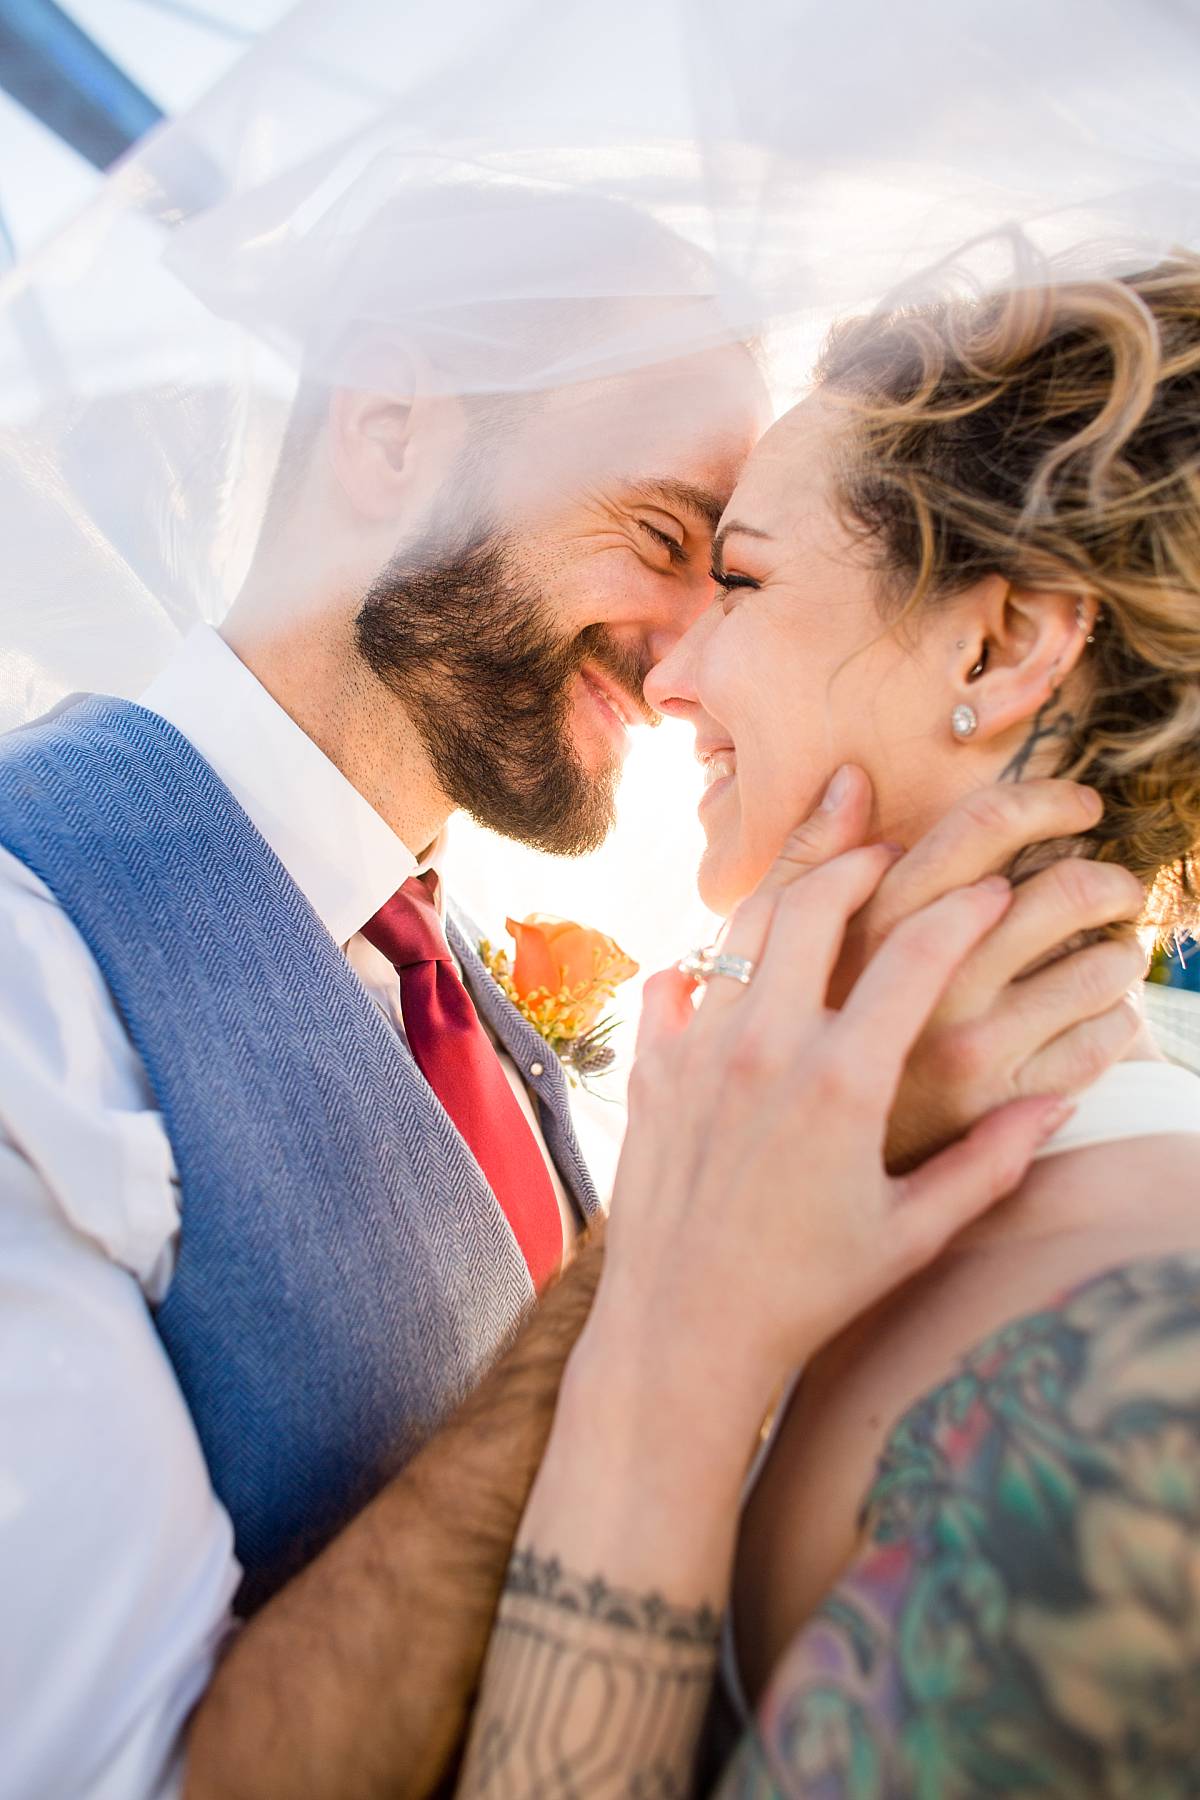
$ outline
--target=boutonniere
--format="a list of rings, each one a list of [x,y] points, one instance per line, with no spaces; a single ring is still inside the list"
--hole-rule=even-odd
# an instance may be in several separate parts
[[[619,1021],[604,1011],[619,986],[638,972],[638,965],[607,935],[569,920],[534,913],[523,921],[506,920],[507,928],[515,943],[515,955],[493,947],[486,939],[479,944],[480,957],[508,998],[562,1061],[572,1080],[582,1080],[608,1069],[616,1058],[610,1039]]]

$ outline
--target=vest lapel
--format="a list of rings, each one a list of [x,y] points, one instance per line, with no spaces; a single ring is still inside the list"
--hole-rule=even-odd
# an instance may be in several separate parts
[[[447,907],[445,922],[448,939],[461,966],[464,981],[479,1012],[513,1060],[536,1099],[543,1132],[562,1181],[586,1220],[598,1215],[601,1209],[598,1194],[580,1150],[571,1115],[568,1082],[561,1062],[542,1037],[514,1007],[486,967],[476,950],[474,930],[464,916]],[[540,1066],[542,1074],[534,1076],[533,1067]]]

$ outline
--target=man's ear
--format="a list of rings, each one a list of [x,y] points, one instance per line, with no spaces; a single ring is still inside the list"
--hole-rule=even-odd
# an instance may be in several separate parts
[[[431,373],[423,358],[410,350],[401,353],[389,345],[385,375],[369,385],[347,385],[332,392],[328,420],[332,473],[354,513],[362,520],[384,523],[397,520],[405,511],[414,512],[439,485],[462,437],[462,406],[455,398],[434,393]]]
[[[329,415],[330,453],[334,476],[353,512],[361,518],[380,522],[400,515],[411,480],[417,404],[412,396],[340,387],[331,396]]]
[[[976,585],[958,612],[959,634],[955,642],[953,676],[956,702],[971,706],[979,723],[972,735],[979,744],[991,742],[1033,719],[1059,689],[1079,663],[1099,610],[1096,602],[1058,589],[1021,589],[995,575]]]

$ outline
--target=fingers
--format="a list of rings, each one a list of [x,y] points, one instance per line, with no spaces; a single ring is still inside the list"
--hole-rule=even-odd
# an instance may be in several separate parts
[[[693,999],[695,982],[672,967],[654,974],[645,982],[635,1053],[640,1055],[678,1036],[694,1020],[695,1010]]]
[[[886,1096],[889,1106],[898,1086],[905,1059],[926,1026],[952,976],[983,934],[994,926],[1011,903],[1012,891],[1003,877],[990,876],[975,885],[944,897],[898,925],[853,989],[840,1014],[839,1027],[847,1040],[847,1053],[869,1076],[872,1089]]]
[[[1115,1008],[1142,974],[1143,956],[1137,940],[1116,940],[1090,946],[1002,989],[989,1007],[946,1025],[928,1047],[931,1077],[945,1090],[959,1089],[965,1097],[985,1094],[984,1106],[1018,1094],[1074,1091],[1081,1084],[1042,1079],[1030,1086],[1026,1074],[1033,1061],[1043,1074],[1090,1061],[1091,1035],[1086,1033],[1063,1055],[1055,1054],[1050,1065],[1040,1062],[1044,1052],[1055,1052],[1062,1036]],[[1108,1034],[1099,1034],[1095,1074],[1107,1066]],[[946,999],[949,1008],[958,996],[957,982]],[[986,948],[987,939],[969,961],[973,962]],[[970,1112],[983,1110],[976,1097]]]
[[[1002,1053],[1010,1057],[1015,1068],[1073,1027],[1106,1012],[1120,1001],[1140,978],[1144,967],[1144,953],[1136,939],[1103,941],[1071,954],[1012,984],[1002,995],[995,1008]]]
[[[829,979],[851,917],[865,904],[894,860],[895,852],[887,846],[871,845],[846,852],[775,894],[769,918],[735,916],[721,952],[754,960],[752,1029],[769,1031],[776,1021],[806,1021],[825,1007]],[[721,1017],[751,992],[726,976],[710,979],[700,1010],[708,1020]]]
[[[745,958],[757,965],[765,950],[779,896],[801,879],[862,844],[870,822],[872,791],[868,776],[854,765],[845,765],[834,774],[817,809],[791,833],[775,862],[756,890],[734,912],[720,940],[720,952]],[[711,1017],[725,1010],[746,991],[730,977],[717,977],[708,984],[701,1009]]]
[[[910,1273],[930,1262],[951,1238],[989,1207],[1016,1190],[1041,1145],[1070,1117],[1074,1107],[1059,1097],[1017,1100],[988,1115],[961,1141],[935,1157],[903,1182],[904,1196],[893,1220],[901,1252]]]
[[[900,922],[948,891],[973,884],[988,874],[1006,870],[1020,850],[1031,844],[1074,836],[1096,824],[1102,816],[1102,802],[1094,790],[1061,779],[998,784],[977,790],[959,802],[900,860],[875,899],[864,922],[866,957]]]
[[[739,926],[739,936],[762,951],[777,895],[812,870],[863,844],[870,824],[873,789],[864,771],[848,763],[837,770],[830,781],[817,808],[790,833],[775,861],[752,894],[733,913],[725,936]],[[739,950],[736,954],[752,954],[750,950]],[[727,948],[724,936],[720,947]]]
[[[873,792],[869,778],[863,770],[847,763],[837,770],[831,779],[817,809],[791,832],[774,864],[760,885],[760,891],[776,892],[787,887],[799,877],[862,844],[866,839],[870,822]]]
[[[1127,995],[1107,1011],[1066,1031],[1027,1061],[1018,1071],[1016,1086],[1025,1095],[1066,1094],[1077,1093],[1090,1084],[1129,1051],[1141,1028],[1142,1018],[1136,1003]]]
[[[1035,967],[1079,933],[1138,918],[1146,906],[1142,883],[1120,866],[1067,857],[1022,883],[1015,891],[1011,909],[971,956],[969,990],[990,997],[1030,968]],[[1109,1005],[1118,995],[1110,993],[1102,1003]],[[1137,978],[1137,970],[1129,974],[1130,983]]]

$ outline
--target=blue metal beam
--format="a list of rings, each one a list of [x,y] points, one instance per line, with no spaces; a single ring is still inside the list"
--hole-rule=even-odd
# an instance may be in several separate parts
[[[99,170],[106,169],[164,116],[159,108],[53,0],[0,0],[0,87]]]

